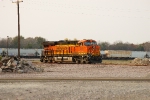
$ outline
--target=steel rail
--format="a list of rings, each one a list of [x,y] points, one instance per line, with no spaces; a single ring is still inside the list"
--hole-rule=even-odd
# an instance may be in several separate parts
[[[150,78],[113,78],[115,77],[111,78],[93,78],[95,77],[91,78],[82,78],[76,77],[78,78],[0,78],[0,82],[15,82],[19,81],[20,82],[30,82],[34,81],[32,82],[36,81],[40,81],[38,82],[43,81],[41,82],[45,81],[49,81],[47,82],[54,81],[148,81],[149,83],[150,79]]]

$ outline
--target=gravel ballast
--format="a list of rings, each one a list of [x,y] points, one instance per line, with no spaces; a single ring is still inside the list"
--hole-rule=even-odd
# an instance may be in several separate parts
[[[49,82],[5,82],[7,83],[1,82],[0,85],[0,100],[150,100],[150,82],[148,81],[95,81],[53,81]],[[150,66],[140,66],[118,65],[114,65],[94,64],[45,64],[39,63],[35,65],[44,68],[44,72],[39,73],[35,72],[31,73],[20,73],[22,74],[17,73],[1,72],[0,74],[0,78],[39,78],[61,78],[66,77],[71,78],[78,77],[82,78],[93,77],[100,77],[105,78],[103,77],[124,78],[150,78]]]
[[[33,82],[5,83],[0,83],[0,99],[3,100],[150,100],[150,83],[148,82],[122,82],[116,81],[118,82],[100,81],[71,81],[69,82]]]
[[[144,77],[149,78],[150,76],[150,66],[138,66],[120,65],[111,65],[93,64],[40,64],[37,66],[44,68],[44,72],[38,73],[35,72],[22,74],[14,73],[0,73],[0,78],[19,78],[17,77],[24,78],[28,78],[33,77],[31,78],[38,77],[49,78],[58,77],[58,78],[65,77],[82,77],[80,78],[89,77],[124,77],[131,78],[129,77],[135,78],[133,77],[140,78]]]

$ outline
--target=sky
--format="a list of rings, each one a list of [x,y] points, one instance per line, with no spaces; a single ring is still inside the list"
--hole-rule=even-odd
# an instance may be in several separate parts
[[[150,41],[150,0],[24,0],[20,4],[20,34],[26,38],[31,37],[42,37],[49,41],[63,40],[63,39],[67,38],[71,40],[76,39],[80,40],[81,39],[93,39],[97,41],[113,43],[117,41],[127,42],[132,43],[138,44]],[[17,9],[17,5],[10,0],[0,0],[0,38],[6,38],[7,36],[14,37],[18,35],[18,24]]]

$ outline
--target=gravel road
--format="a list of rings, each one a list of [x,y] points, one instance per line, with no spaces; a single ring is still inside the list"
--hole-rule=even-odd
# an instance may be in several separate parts
[[[150,77],[150,66],[138,66],[120,65],[112,65],[94,64],[44,64],[38,63],[40,64],[33,64],[33,66],[42,66],[40,67],[44,68],[44,72],[40,73],[34,72],[36,73],[26,73],[22,74],[16,73],[0,73],[0,78],[14,78],[19,77],[23,78],[30,77],[60,77],[58,78],[65,77],[98,77],[133,77]]]
[[[0,100],[150,100],[150,82],[145,82],[123,81],[125,82],[117,81],[55,81],[51,82],[12,82],[14,83],[6,82],[7,83],[1,82],[0,85]],[[36,64],[35,63],[32,65],[36,66],[40,66],[44,68],[44,72],[42,73],[26,73],[22,74],[14,73],[0,73],[0,78],[14,78],[19,77],[17,78],[36,77],[53,77],[53,78],[57,77],[61,78],[62,77],[83,77],[81,78],[88,77],[123,77],[127,78],[134,77],[138,77],[142,78],[143,77],[150,78],[150,66],[140,66],[118,65],[114,65],[92,64],[44,64],[40,63]]]
[[[150,83],[148,82],[121,82],[97,81],[72,81],[68,82],[33,82],[5,83],[0,83],[0,100],[150,100]]]

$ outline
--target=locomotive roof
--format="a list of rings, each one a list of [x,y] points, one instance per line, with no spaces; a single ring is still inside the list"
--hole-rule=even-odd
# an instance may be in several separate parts
[[[84,39],[82,40],[66,40],[52,41],[47,41],[43,42],[43,46],[46,47],[44,46],[55,45],[63,45],[74,44],[75,46],[75,44],[87,41],[90,41],[91,42],[96,40],[88,39]]]
[[[78,42],[78,40],[60,40],[58,41],[47,41],[43,42],[44,47],[45,46],[52,45],[62,45],[73,44],[77,44]]]
[[[78,43],[89,41],[91,42],[96,40],[88,39],[82,39],[84,40],[80,40]]]

